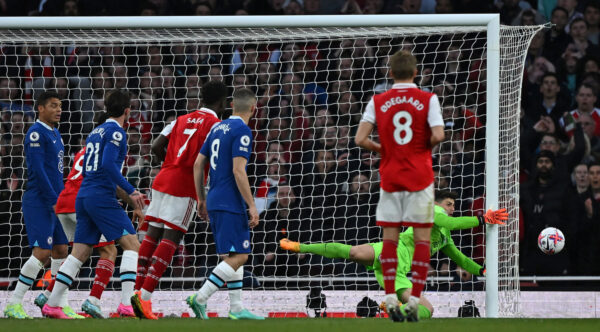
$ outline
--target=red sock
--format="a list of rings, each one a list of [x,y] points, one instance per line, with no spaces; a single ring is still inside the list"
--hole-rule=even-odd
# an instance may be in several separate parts
[[[95,298],[100,299],[114,271],[114,262],[107,259],[100,259],[97,264],[95,272],[96,274],[92,288],[90,292],[90,296],[97,297]]]
[[[52,292],[55,282],[56,276],[53,276],[53,277],[50,282],[46,289],[47,291]]]
[[[415,244],[415,249],[411,268],[412,274],[412,280],[413,286],[411,295],[416,297],[420,297],[421,293],[425,286],[426,282],[430,259],[430,241],[416,241]]]
[[[397,241],[387,240],[383,240],[383,246],[380,258],[383,274],[385,293],[388,294],[395,294],[395,280],[397,268]]]
[[[156,248],[157,244],[156,239],[153,238],[146,235],[141,243],[140,248],[138,254],[138,262],[136,280],[134,290],[140,290],[144,282],[145,276],[146,278],[147,269],[150,263],[150,259],[152,255]]]
[[[167,239],[162,239],[159,245],[155,251],[152,257],[153,262],[148,271],[147,277],[145,279],[142,288],[149,292],[153,292],[158,284],[159,280],[171,262],[173,256],[177,246],[174,242]]]

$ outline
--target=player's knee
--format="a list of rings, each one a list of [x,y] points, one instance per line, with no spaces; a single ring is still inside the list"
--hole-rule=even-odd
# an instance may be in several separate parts
[[[109,260],[113,262],[116,260],[117,255],[117,251],[116,246],[112,245],[108,245],[108,246],[98,248],[100,254],[100,258],[103,259]]]
[[[119,244],[123,249],[124,250],[131,250],[137,252],[139,251],[140,244],[135,235],[133,235],[129,234],[124,236],[119,239]]]
[[[66,245],[56,245],[54,246],[53,247],[51,253],[52,258],[59,259],[66,258],[68,255],[68,246]]]
[[[34,257],[44,264],[45,264],[49,261],[52,251],[49,249],[43,249],[39,247],[34,247],[32,254]]]

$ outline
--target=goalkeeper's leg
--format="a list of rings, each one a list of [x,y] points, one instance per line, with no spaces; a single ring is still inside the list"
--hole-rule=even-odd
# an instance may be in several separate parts
[[[428,319],[432,317],[434,310],[432,304],[422,295],[419,300],[418,307],[418,320],[424,319]],[[401,311],[406,311],[411,295],[412,289],[410,288],[408,289],[398,289],[397,293],[399,298],[402,303],[405,303],[401,307]]]
[[[321,243],[303,244],[287,239],[283,239],[279,241],[282,249],[299,253],[309,253],[318,255],[329,258],[338,258],[350,260],[365,266],[372,266],[375,258],[375,252],[372,245],[368,244],[353,246],[341,243],[332,242],[328,243]]]

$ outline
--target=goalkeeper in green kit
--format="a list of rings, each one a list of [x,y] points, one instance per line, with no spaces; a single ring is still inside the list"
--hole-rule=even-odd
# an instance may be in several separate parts
[[[431,231],[431,256],[440,250],[459,266],[473,275],[481,276],[485,274],[485,268],[470,259],[457,249],[450,235],[450,231],[473,228],[485,224],[503,224],[508,216],[504,209],[487,211],[483,217],[451,217],[454,211],[454,206],[457,195],[450,191],[440,191],[435,193],[435,204],[434,225]],[[329,258],[339,258],[348,259],[365,266],[369,270],[373,270],[380,286],[384,287],[382,268],[379,259],[382,249],[383,242],[371,243],[354,246],[338,243],[323,243],[303,244],[285,239],[281,239],[280,244],[281,248],[292,252],[317,254]],[[412,284],[406,275],[411,269],[412,257],[414,252],[413,231],[411,226],[399,235],[399,240],[397,250],[398,263],[395,284],[396,293],[400,302],[405,303],[401,308],[403,312],[411,293]],[[425,297],[421,297],[419,304],[418,315],[419,319],[431,318],[433,311],[432,305]]]

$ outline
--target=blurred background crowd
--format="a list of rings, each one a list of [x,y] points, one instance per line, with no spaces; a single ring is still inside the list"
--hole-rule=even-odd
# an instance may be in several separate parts
[[[433,153],[437,188],[454,190],[459,196],[455,215],[480,215],[484,212],[485,132],[485,34],[353,39],[242,44],[227,43],[171,44],[160,43],[97,45],[27,45],[0,41],[0,261],[2,274],[16,272],[21,263],[9,257],[28,256],[21,247],[26,246],[20,206],[26,172],[23,154],[24,134],[35,119],[33,100],[44,89],[56,89],[63,100],[63,112],[59,129],[64,139],[67,158],[73,156],[81,147],[103,105],[104,92],[114,88],[128,89],[132,97],[132,112],[127,127],[129,151],[123,172],[132,184],[148,193],[152,180],[161,167],[151,153],[151,142],[174,117],[202,107],[201,85],[210,80],[222,80],[232,88],[249,87],[256,91],[259,107],[250,125],[254,132],[255,145],[249,172],[262,223],[253,233],[253,274],[267,276],[366,273],[355,265],[348,265],[322,258],[283,253],[276,245],[283,236],[306,242],[337,241],[355,244],[378,241],[381,234],[373,219],[379,191],[378,156],[357,148],[352,140],[364,107],[373,94],[389,89],[392,83],[387,74],[387,56],[402,48],[412,50],[421,63],[417,85],[439,95],[448,137]],[[372,0],[172,0],[128,1],[56,0],[26,1],[0,0],[0,15],[49,15],[53,16],[108,15],[251,15],[500,13],[502,25],[552,24],[535,35],[527,53],[522,89],[520,137],[520,268],[523,275],[599,275],[600,246],[593,237],[600,228],[600,113],[598,95],[600,87],[600,0]],[[206,223],[196,223],[181,244],[172,273],[193,274],[196,267],[214,264],[209,233]],[[537,234],[548,225],[561,229],[567,238],[565,252],[553,257],[544,256],[537,248]],[[484,263],[484,236],[481,227],[455,233],[455,244],[479,263]],[[450,276],[455,281],[471,281],[473,277],[441,257],[432,261],[432,275]]]

